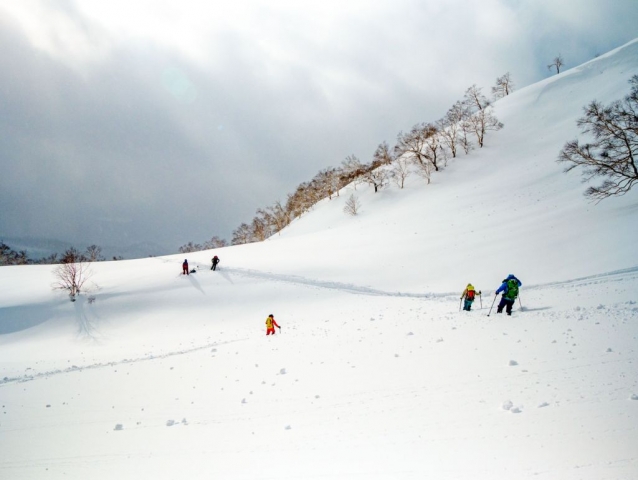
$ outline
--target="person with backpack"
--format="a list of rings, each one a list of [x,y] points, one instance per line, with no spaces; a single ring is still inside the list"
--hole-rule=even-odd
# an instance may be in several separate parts
[[[211,270],[215,271],[216,269],[217,264],[221,261],[220,260],[216,254],[212,259],[212,265]]]
[[[272,313],[267,317],[266,321],[267,331],[266,335],[275,334],[275,327],[279,328],[281,331],[281,328],[276,322]]]
[[[519,289],[522,285],[520,280],[511,273],[506,279],[504,279],[500,287],[495,291],[495,295],[497,295],[501,292],[503,292],[501,300],[497,308],[497,313],[502,313],[504,307],[506,309],[507,315],[511,316],[513,304],[518,296]]]
[[[474,287],[470,282],[462,293],[461,300],[465,299],[463,310],[466,311],[470,311],[472,303],[475,299],[476,295],[481,295],[481,291],[476,292]]]
[[[187,275],[189,274],[189,270],[188,263],[187,259],[185,259],[182,265],[183,269],[183,274]]]

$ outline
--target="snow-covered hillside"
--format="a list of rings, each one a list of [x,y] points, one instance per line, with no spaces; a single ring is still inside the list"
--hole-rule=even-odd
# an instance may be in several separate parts
[[[5,479],[393,479],[638,479],[638,252],[638,191],[594,205],[586,202],[578,171],[565,175],[555,160],[564,142],[577,136],[576,120],[593,98],[606,103],[626,95],[629,77],[638,73],[638,45],[636,41],[588,63],[521,90],[496,103],[496,113],[506,128],[487,137],[486,147],[454,160],[426,186],[423,180],[412,176],[403,191],[393,186],[376,194],[361,185],[356,191],[364,208],[356,218],[342,212],[350,187],[336,199],[324,201],[276,237],[262,243],[216,250],[222,261],[218,272],[209,271],[211,251],[187,255],[195,274],[180,276],[183,255],[93,264],[95,289],[74,301],[51,289],[52,266],[2,267],[0,277],[0,478]],[[495,289],[509,272],[524,282],[512,318],[490,311]],[[469,281],[484,291],[471,312],[459,312],[459,295]],[[282,328],[274,337],[265,337],[265,317],[272,312]]]

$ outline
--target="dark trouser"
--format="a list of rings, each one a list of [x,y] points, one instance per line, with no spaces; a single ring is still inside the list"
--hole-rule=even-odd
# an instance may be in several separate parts
[[[504,306],[508,315],[511,315],[513,306],[515,301],[515,299],[508,299],[504,297],[506,296],[502,296],[502,298],[497,308],[497,313],[502,313]]]
[[[468,311],[472,310],[471,309],[472,304],[474,300],[472,299],[467,299],[466,297],[464,304],[463,310]]]
[[[212,269],[214,272],[216,269],[217,263],[213,263],[212,266],[211,270]]]

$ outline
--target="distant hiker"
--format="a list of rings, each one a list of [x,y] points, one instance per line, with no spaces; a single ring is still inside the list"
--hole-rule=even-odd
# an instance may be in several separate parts
[[[502,313],[504,306],[508,315],[511,315],[514,302],[518,296],[519,288],[522,284],[521,281],[512,274],[509,274],[507,278],[503,280],[501,286],[495,291],[495,295],[497,295],[501,292],[503,292],[501,300],[497,308],[497,313]]]
[[[215,271],[216,269],[217,264],[221,261],[220,260],[216,254],[212,259],[212,265],[211,270]]]
[[[274,327],[281,329],[281,328],[276,322],[272,313],[267,317],[266,321],[267,331],[266,335],[275,334],[275,330]]]
[[[476,292],[474,287],[470,282],[462,293],[461,300],[465,299],[463,310],[466,311],[470,311],[472,304],[475,299],[476,295],[481,295],[481,291]]]
[[[183,269],[183,274],[187,275],[189,274],[189,270],[188,263],[187,259],[185,259],[182,265]]]

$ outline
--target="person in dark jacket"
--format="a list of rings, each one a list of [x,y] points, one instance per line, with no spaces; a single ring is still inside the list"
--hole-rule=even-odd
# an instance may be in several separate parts
[[[501,313],[505,307],[507,314],[511,316],[513,304],[518,296],[519,287],[522,286],[522,282],[511,273],[507,278],[503,280],[501,285],[495,292],[495,296],[502,292],[503,292],[501,300],[497,308],[497,313]]]
[[[215,271],[216,269],[217,264],[221,261],[220,260],[216,254],[212,259],[212,265],[211,270]]]
[[[189,269],[187,259],[185,259],[182,265],[183,269],[183,274],[188,275],[189,275]]]

